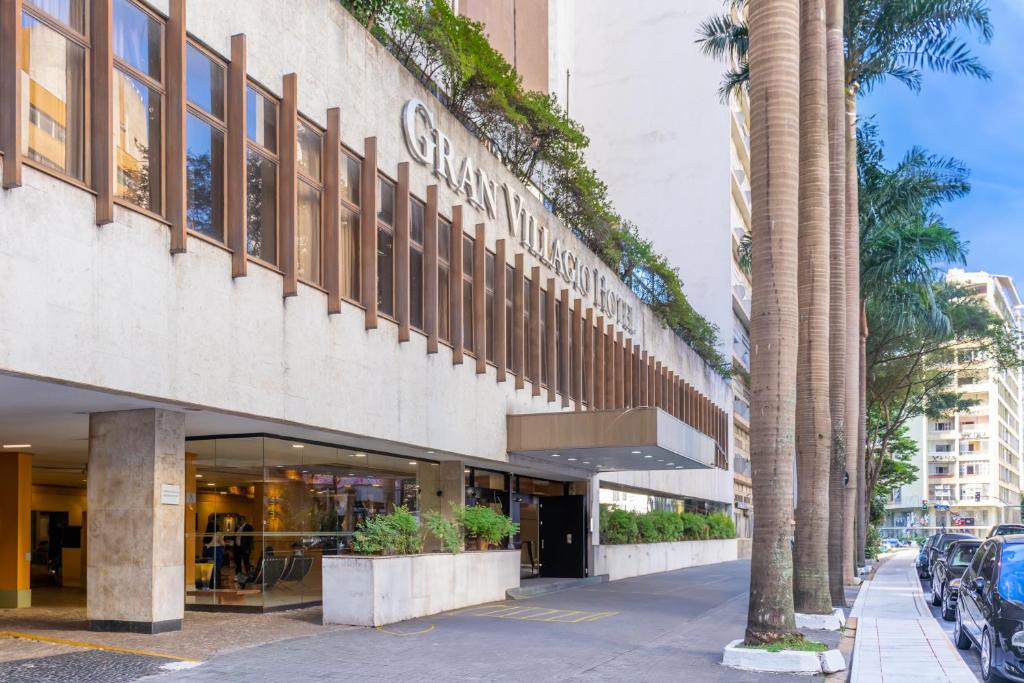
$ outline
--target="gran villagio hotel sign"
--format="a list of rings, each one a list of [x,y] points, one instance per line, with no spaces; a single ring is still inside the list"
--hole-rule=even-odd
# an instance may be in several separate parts
[[[587,264],[557,237],[553,237],[552,230],[526,211],[523,197],[507,183],[502,184],[509,235],[585,299],[592,296],[594,307],[630,334],[635,333],[632,305],[608,287],[609,282],[598,267]],[[478,210],[485,211],[489,218],[497,219],[498,208],[496,185],[482,169],[478,169],[469,155],[460,160],[456,155],[450,139],[436,126],[433,114],[420,99],[408,100],[402,110],[402,130],[407,147],[413,159],[420,164],[432,167],[433,174],[444,181],[457,194],[464,194],[467,202]]]

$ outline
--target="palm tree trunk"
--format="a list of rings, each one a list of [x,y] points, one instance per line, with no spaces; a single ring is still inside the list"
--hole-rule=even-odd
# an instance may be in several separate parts
[[[754,516],[753,551],[746,637],[748,644],[776,641],[795,631],[793,611],[792,520],[798,318],[797,274],[799,153],[799,0],[753,0],[749,3],[751,142],[752,230],[755,235],[752,258],[751,373],[751,446]]]
[[[867,526],[870,520],[870,503],[874,489],[867,486],[866,475],[867,464],[866,457],[867,449],[866,400],[866,340],[868,332],[866,313],[862,299],[860,309],[860,329],[859,358],[860,358],[858,439],[858,516],[857,558],[859,566],[863,566],[866,561],[866,538]]]
[[[846,137],[845,68],[843,34],[844,0],[827,0],[826,15],[827,37],[828,121],[830,175],[830,254],[831,258],[830,287],[830,389],[831,453],[829,484],[829,503],[830,507],[828,545],[829,584],[832,604],[845,606],[845,584],[843,578],[843,555],[842,532],[845,502],[846,444],[846,305]]]
[[[794,557],[794,605],[797,612],[815,614],[831,613],[827,548],[829,524],[828,494],[831,450],[831,428],[829,408],[829,283],[830,271],[829,158],[825,0],[802,0],[800,10],[800,130],[798,287],[799,305],[799,333],[796,418],[797,444],[797,497]]]
[[[863,487],[857,476],[862,469],[858,461],[862,452],[859,446],[860,398],[860,286],[859,199],[858,176],[856,161],[857,146],[856,135],[856,89],[846,88],[846,95],[846,255],[846,335],[847,365],[846,391],[847,481],[845,493],[845,510],[843,516],[843,580],[847,585],[851,584],[855,576],[856,545],[855,541],[858,504],[858,490]]]

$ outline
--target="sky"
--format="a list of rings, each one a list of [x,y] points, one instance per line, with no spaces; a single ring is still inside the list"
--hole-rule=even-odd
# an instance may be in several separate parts
[[[966,197],[939,208],[948,225],[958,230],[968,244],[967,269],[1012,275],[1018,289],[1024,296],[1024,41],[1024,0],[989,0],[994,31],[993,41],[986,45],[971,39],[972,48],[992,74],[992,80],[985,82],[968,77],[926,72],[920,94],[915,94],[896,80],[888,80],[859,99],[860,115],[874,115],[885,147],[887,166],[895,164],[911,146],[921,146],[933,153],[958,158],[971,169],[971,193]]]

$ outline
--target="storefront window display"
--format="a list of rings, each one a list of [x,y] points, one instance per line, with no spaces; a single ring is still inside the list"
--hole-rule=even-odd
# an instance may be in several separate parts
[[[353,534],[363,519],[392,511],[396,505],[404,505],[418,515],[420,479],[437,464],[357,450],[266,436],[190,439],[186,445],[186,604],[192,609],[231,609],[261,611],[318,603],[321,598],[321,557],[348,552]]]

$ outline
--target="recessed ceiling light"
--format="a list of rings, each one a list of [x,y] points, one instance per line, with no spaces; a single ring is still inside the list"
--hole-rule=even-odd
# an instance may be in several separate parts
[[[199,473],[198,473],[194,475],[196,476],[194,477],[199,478],[203,478],[204,475]]]
[[[591,464],[590,461],[582,461],[582,464]]]
[[[464,474],[469,474],[470,472],[470,470],[468,469],[464,469]]]
[[[435,451],[431,450],[429,450],[425,453],[431,455],[435,453]]]
[[[227,491],[219,491],[220,495],[227,495]]]
[[[553,454],[555,453],[551,454],[551,457],[560,457],[560,454]]]
[[[651,455],[644,455],[644,458],[647,459],[653,458],[653,456]]]
[[[354,456],[357,457],[366,457],[366,454],[364,453],[354,453]]]
[[[419,463],[416,461],[409,461],[408,465],[415,466]]]
[[[300,444],[296,443],[297,444],[292,444],[292,447],[295,448],[299,449],[304,448],[304,444]]]
[[[82,479],[83,484],[84,483],[87,482],[87,479]]]
[[[210,486],[214,486],[217,485],[213,482],[207,482],[207,485]]]
[[[2,447],[7,449],[26,448],[30,448],[32,444],[4,444]]]
[[[642,451],[638,450],[632,450],[631,453],[634,454],[641,454]]]
[[[576,458],[569,458],[566,460],[571,461],[575,461],[578,459]]]

